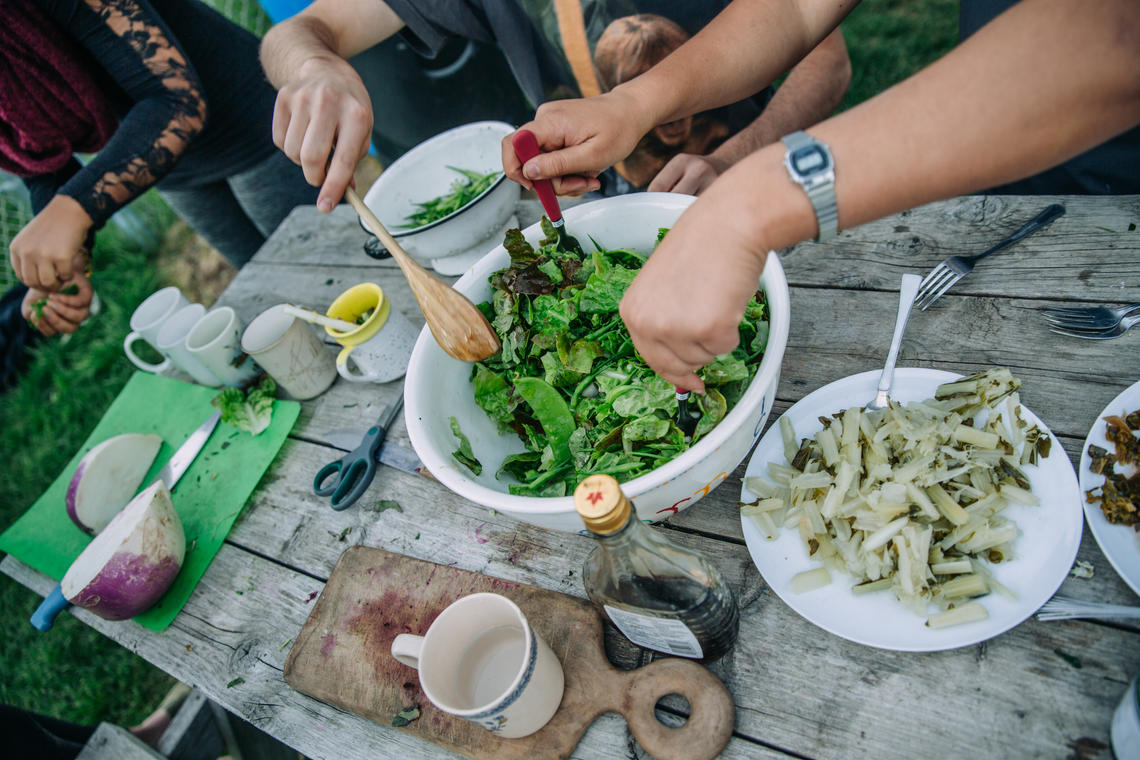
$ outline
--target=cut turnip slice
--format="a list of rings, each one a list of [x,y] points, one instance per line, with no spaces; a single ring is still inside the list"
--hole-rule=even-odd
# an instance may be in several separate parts
[[[69,517],[83,530],[90,534],[98,533],[109,524],[113,517],[131,500],[150,467],[162,444],[162,439],[159,435],[130,433],[112,437],[92,448],[81,460],[70,482],[66,496],[66,504]]]
[[[74,605],[86,608],[107,620],[122,620],[139,614],[152,606],[167,590],[180,570],[185,552],[185,540],[181,522],[172,504],[169,489],[159,479],[133,499],[92,541],[70,567],[60,584],[64,597]]]

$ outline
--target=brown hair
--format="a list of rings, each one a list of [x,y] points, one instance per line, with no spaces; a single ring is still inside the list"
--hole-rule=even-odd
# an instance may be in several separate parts
[[[595,47],[594,62],[600,85],[603,91],[608,91],[620,84],[634,78],[658,63],[689,39],[689,34],[675,22],[662,16],[654,14],[639,14],[620,18],[614,21],[604,30]]]

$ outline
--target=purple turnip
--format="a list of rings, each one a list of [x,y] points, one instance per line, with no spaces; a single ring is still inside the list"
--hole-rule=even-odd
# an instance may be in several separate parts
[[[63,596],[73,605],[86,608],[107,620],[120,620],[136,616],[151,607],[167,590],[180,570],[185,552],[184,529],[172,504],[169,490],[161,480],[156,480],[116,515],[75,560],[61,581],[60,586]]]
[[[97,534],[119,513],[135,493],[150,467],[162,444],[162,439],[159,435],[130,433],[112,437],[93,447],[81,460],[68,486],[66,497],[67,512],[72,521],[88,534]]]

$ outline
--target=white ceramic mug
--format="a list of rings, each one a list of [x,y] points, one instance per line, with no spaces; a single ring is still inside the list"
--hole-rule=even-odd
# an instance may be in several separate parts
[[[239,387],[247,383],[259,374],[260,370],[255,361],[242,350],[240,338],[242,327],[241,322],[232,308],[225,306],[213,310],[201,317],[186,336],[186,348],[226,386]]]
[[[185,372],[197,383],[215,388],[222,384],[220,379],[210,370],[187,348],[185,339],[190,331],[207,312],[202,304],[193,303],[183,307],[168,318],[158,331],[156,342],[156,347],[173,365]]]
[[[170,370],[172,366],[170,359],[166,357],[160,364],[152,364],[141,359],[134,353],[132,346],[136,340],[144,340],[156,350],[160,351],[157,344],[157,335],[164,323],[177,311],[190,303],[177,287],[171,286],[161,289],[150,295],[136,308],[129,321],[131,331],[125,339],[123,347],[128,359],[140,369],[157,374],[163,374]]]
[[[284,312],[285,304],[279,304],[264,311],[249,324],[242,336],[241,347],[275,380],[279,387],[295,399],[307,399],[315,397],[328,388],[337,376],[335,360],[331,350],[323,344],[311,325]]]
[[[499,594],[477,593],[460,598],[440,613],[424,635],[400,634],[393,641],[390,652],[400,662],[418,669],[422,691],[437,708],[477,724],[505,738],[516,738],[532,734],[544,726],[555,713],[561,701],[564,688],[564,675],[560,662],[550,648],[534,631],[517,605]]]
[[[356,382],[388,382],[402,377],[406,372],[411,353],[419,332],[391,303],[377,283],[365,282],[352,287],[336,298],[326,312],[328,316],[358,324],[357,328],[346,333],[325,328],[328,335],[344,346],[336,358],[336,369],[345,379]]]

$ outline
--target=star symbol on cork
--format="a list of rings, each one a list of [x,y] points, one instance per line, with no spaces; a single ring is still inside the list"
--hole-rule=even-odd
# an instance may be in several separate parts
[[[590,503],[595,505],[604,498],[602,492],[600,490],[590,493],[586,498]]]

